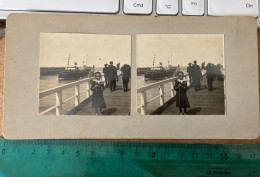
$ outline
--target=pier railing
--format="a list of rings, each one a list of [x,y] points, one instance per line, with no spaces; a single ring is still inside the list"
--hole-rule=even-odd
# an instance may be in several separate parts
[[[141,102],[141,103],[138,107],[137,105],[137,109],[141,109],[141,115],[146,115],[148,114],[147,109],[148,111],[148,104],[158,99],[159,99],[159,106],[157,107],[163,106],[165,102],[165,94],[170,93],[170,98],[172,98],[174,97],[176,93],[174,89],[174,86],[175,82],[177,79],[176,77],[172,77],[161,81],[144,86],[137,89],[137,94],[140,94]],[[157,95],[149,100],[147,98],[147,91],[157,87],[158,89],[159,90]],[[186,73],[184,76],[184,80],[187,81],[188,86],[190,86],[190,82],[189,75]],[[170,82],[170,89],[165,91],[165,84],[169,84]],[[202,70],[202,75],[205,75],[206,71],[204,70]]]
[[[67,84],[57,87],[43,91],[42,90],[39,94],[39,99],[46,97],[50,95],[55,94],[56,96],[56,104],[53,106],[39,113],[41,115],[43,115],[55,109],[56,109],[56,115],[60,115],[62,114],[62,110],[63,104],[64,104],[73,99],[75,100],[75,107],[79,105],[81,102],[80,97],[83,93],[86,94],[86,99],[90,97],[91,96],[90,87],[90,82],[94,79],[92,78],[87,78],[78,81]],[[62,99],[62,94],[63,90],[71,88],[73,88],[73,86],[75,91],[73,96],[70,97],[65,100]],[[80,89],[80,85],[83,85],[81,84],[86,84],[86,89],[82,91]]]

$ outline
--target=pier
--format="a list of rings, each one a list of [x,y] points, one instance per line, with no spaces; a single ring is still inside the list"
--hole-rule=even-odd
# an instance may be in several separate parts
[[[55,115],[95,115],[95,111],[92,105],[92,92],[90,89],[93,78],[85,78],[74,82],[50,89],[39,92],[39,97],[40,101],[45,98],[49,96],[55,97],[53,102],[53,106],[51,106],[39,112],[40,115],[46,115],[55,109]],[[120,75],[117,83],[116,90],[112,92],[110,88],[106,88],[103,93],[107,108],[103,110],[103,115],[130,115],[130,108],[131,100],[130,87],[131,83],[129,81],[129,88],[128,92],[123,92],[123,83],[122,78]],[[71,101],[75,103],[70,105],[71,109],[68,111],[64,111],[62,107],[68,106],[67,104]],[[84,96],[84,99],[81,97]],[[69,92],[69,94],[65,92]]]
[[[66,84],[50,89],[44,90],[39,93],[40,105],[39,115],[95,115],[95,111],[92,105],[92,92],[90,89],[93,78],[83,78],[83,79]],[[140,115],[179,115],[179,110],[176,106],[176,93],[174,89],[174,84],[177,78],[175,76],[167,79],[144,86],[137,89],[138,102],[137,113]],[[195,91],[190,85],[189,77],[185,73],[185,79],[187,82],[189,87],[187,94],[191,106],[188,110],[187,115],[221,115],[225,114],[225,98],[224,81],[215,80],[213,84],[213,91],[208,91],[207,84],[207,80],[203,69],[203,80],[201,83],[201,87],[199,91]],[[128,92],[123,92],[123,85],[121,75],[120,77],[115,91],[111,92],[107,87],[103,93],[107,108],[103,109],[103,115],[130,115],[131,100],[130,81],[129,84],[129,88]],[[48,107],[42,106],[41,101],[51,106]]]
[[[174,90],[174,83],[177,78],[173,77],[168,79],[151,84],[137,89],[137,93],[139,97],[139,104],[137,108],[137,112],[142,115],[179,115],[179,110],[176,106],[176,96],[175,98],[176,93]],[[225,114],[225,98],[224,81],[215,80],[213,84],[214,90],[212,91],[208,91],[207,85],[207,81],[204,69],[202,72],[203,76],[203,80],[201,83],[201,87],[199,91],[195,91],[193,87],[190,86],[189,76],[185,73],[185,80],[187,81],[189,88],[187,94],[191,107],[186,110],[188,110],[187,115],[221,115]],[[157,92],[157,94],[153,93]]]

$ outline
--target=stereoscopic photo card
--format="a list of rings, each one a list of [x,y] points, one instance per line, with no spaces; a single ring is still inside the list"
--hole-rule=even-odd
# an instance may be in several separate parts
[[[73,14],[12,14],[7,18],[6,41],[5,82],[3,136],[9,139],[253,139],[259,136],[259,105],[258,82],[257,35],[256,18],[247,17],[179,17],[127,16],[86,15]]]

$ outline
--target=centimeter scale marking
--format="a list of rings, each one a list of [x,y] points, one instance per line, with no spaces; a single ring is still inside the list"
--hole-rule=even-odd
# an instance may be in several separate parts
[[[19,140],[11,141],[2,139],[0,142],[0,176],[6,177],[19,176],[24,176],[28,177],[33,176],[89,176],[138,177],[154,176],[163,177],[231,177],[260,177],[260,145],[242,145],[220,144],[191,144],[169,143],[151,143],[129,142],[94,141],[72,140]]]

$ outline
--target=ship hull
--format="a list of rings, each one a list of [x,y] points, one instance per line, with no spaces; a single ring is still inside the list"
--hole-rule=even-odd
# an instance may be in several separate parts
[[[66,80],[78,79],[79,78],[87,77],[89,73],[89,71],[64,71],[59,73],[58,74],[58,79],[61,80],[63,79]]]
[[[145,73],[144,76],[145,79],[151,79],[158,80],[163,79],[170,76],[166,75],[168,74],[156,73]]]
[[[161,80],[167,78],[172,77],[174,73],[174,71],[166,71],[164,72],[146,72],[144,75],[144,79],[146,80],[150,80],[148,79],[153,80]]]

